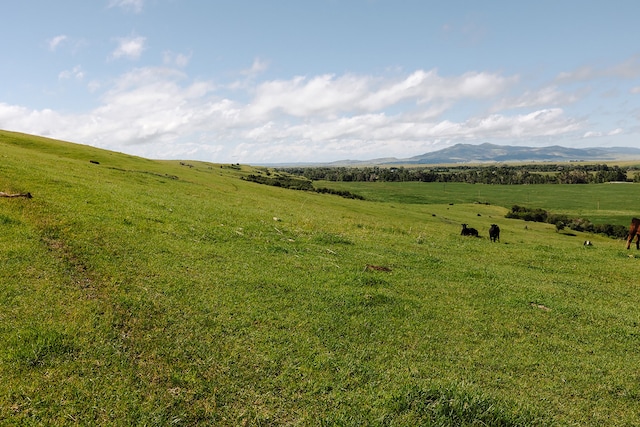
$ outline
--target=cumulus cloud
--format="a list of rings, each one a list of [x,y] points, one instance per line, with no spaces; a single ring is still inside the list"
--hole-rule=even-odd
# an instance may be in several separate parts
[[[111,58],[116,59],[123,58],[134,59],[138,59],[141,55],[145,47],[146,38],[139,36],[131,36],[129,37],[117,38],[118,46],[111,54]]]
[[[502,92],[514,79],[486,73],[466,73],[462,76],[445,78],[438,75],[437,70],[427,71],[419,70],[403,78],[394,80],[347,74],[339,77],[329,74],[317,76],[310,78],[299,76],[292,79],[264,82],[258,86],[252,108],[258,114],[280,111],[293,116],[302,117],[312,114],[332,116],[348,111],[371,112],[381,110],[402,102],[408,101],[418,104],[428,104],[434,102],[454,101],[465,98],[476,99],[488,98]]]
[[[44,136],[57,135],[60,130],[66,128],[66,120],[64,116],[50,109],[34,110],[19,106],[9,105],[5,103],[0,103],[0,128],[7,129],[14,129]]]
[[[334,75],[321,75],[309,79],[305,77],[299,76],[289,80],[275,80],[261,83],[256,89],[256,95],[250,108],[258,117],[279,112],[298,117],[302,117],[310,115],[325,115],[342,111],[355,103],[358,99],[362,99],[366,93],[366,83],[362,80],[347,76],[336,79]]]
[[[458,141],[504,141],[512,143],[570,135],[593,136],[584,133],[585,123],[557,106],[564,97],[559,88],[554,87],[513,97],[510,105],[523,109],[515,115],[510,109],[495,110],[493,106],[517,88],[518,77],[492,73],[472,72],[449,76],[441,76],[437,70],[422,70],[389,76],[323,74],[249,83],[242,93],[209,81],[193,79],[181,68],[175,67],[177,56],[169,53],[166,66],[135,68],[109,83],[96,81],[89,83],[100,96],[98,107],[81,114],[60,113],[49,110],[30,110],[23,107],[0,104],[0,127],[31,133],[45,135],[152,158],[188,158],[215,161],[268,162],[333,160],[343,158],[367,158],[391,156],[410,156]],[[486,112],[454,110],[473,102],[483,105]],[[83,71],[78,67],[59,77],[64,78],[78,77]]]
[[[88,120],[79,125],[79,131],[83,133],[83,139],[102,145],[112,137],[121,144],[130,145],[144,144],[150,141],[161,142],[198,132],[211,109],[211,100],[207,97],[212,87],[209,83],[197,81],[182,86],[185,75],[175,70],[164,68],[145,68],[134,70],[122,76],[111,89],[103,95],[101,106],[90,112]]]

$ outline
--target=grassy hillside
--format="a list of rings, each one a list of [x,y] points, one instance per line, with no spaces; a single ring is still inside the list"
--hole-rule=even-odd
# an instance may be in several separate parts
[[[468,203],[416,204],[356,200],[260,185],[238,179],[245,174],[259,172],[248,167],[195,162],[155,161],[0,130],[0,192],[30,192],[34,198],[0,198],[0,342],[0,419],[9,425],[280,425],[403,426],[426,425],[640,425],[640,326],[638,281],[639,259],[619,241],[601,237],[556,233],[552,226],[505,219],[506,207]],[[488,226],[495,222],[502,226],[501,242],[492,244],[487,237]],[[460,237],[461,222],[480,229],[482,238]],[[581,245],[586,238],[594,241],[592,248]]]

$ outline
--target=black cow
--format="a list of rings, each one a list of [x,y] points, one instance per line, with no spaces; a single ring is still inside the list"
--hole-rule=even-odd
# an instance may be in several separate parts
[[[489,234],[491,242],[495,242],[500,240],[500,229],[498,225],[494,224],[492,224],[489,230]]]
[[[462,228],[461,235],[466,236],[471,236],[478,237],[478,232],[475,228],[467,227],[468,224],[462,224]]]

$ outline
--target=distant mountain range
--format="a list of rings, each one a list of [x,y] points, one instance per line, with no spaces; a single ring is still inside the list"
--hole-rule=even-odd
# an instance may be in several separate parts
[[[530,161],[541,162],[595,160],[622,160],[632,158],[640,158],[640,149],[623,147],[605,148],[594,148],[578,149],[559,146],[535,147],[505,146],[486,143],[480,145],[458,144],[448,148],[402,160],[402,163],[430,164],[439,163],[500,162],[526,162]]]
[[[627,147],[595,148],[576,149],[559,146],[535,147],[524,147],[484,143],[479,145],[467,144],[457,144],[451,147],[405,159],[389,158],[383,158],[364,161],[345,160],[322,164],[326,166],[403,165],[450,164],[473,163],[508,162],[549,162],[629,160],[640,159],[640,149]]]

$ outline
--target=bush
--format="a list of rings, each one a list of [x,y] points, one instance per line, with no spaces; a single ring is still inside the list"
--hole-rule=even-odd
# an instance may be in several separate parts
[[[313,188],[311,181],[303,178],[299,178],[287,176],[264,177],[257,175],[251,174],[244,178],[245,180],[262,184],[285,188],[299,190],[312,190]]]
[[[619,225],[603,224],[594,225],[594,233],[603,234],[615,238],[620,238],[622,239],[627,237],[628,231],[626,226]]]
[[[613,238],[625,238],[627,234],[626,226],[606,224],[595,225],[585,218],[570,218],[564,214],[552,214],[540,209],[535,209],[514,205],[511,210],[504,216],[507,218],[521,219],[526,221],[543,222],[556,225],[556,232],[563,230],[567,227],[574,231],[583,232],[587,232],[606,235]]]
[[[512,208],[511,212],[507,213],[506,218],[512,218],[521,219],[526,221],[539,222],[547,222],[548,212],[540,208],[532,209],[515,205]]]
[[[315,190],[317,193],[330,194],[338,195],[345,198],[364,200],[364,197],[357,195],[345,190],[337,190],[326,188],[322,187],[324,188],[316,188]]]
[[[291,176],[282,176],[268,177],[252,174],[250,174],[241,179],[257,183],[295,190],[314,191],[318,193],[338,195],[345,198],[364,200],[364,197],[357,195],[345,190],[337,190],[326,188],[314,188],[312,182],[305,178],[299,178]]]
[[[557,225],[562,222],[564,229],[564,225],[568,224],[571,220],[570,219],[567,215],[563,214],[548,214],[546,222],[550,223],[551,224]]]

